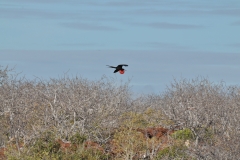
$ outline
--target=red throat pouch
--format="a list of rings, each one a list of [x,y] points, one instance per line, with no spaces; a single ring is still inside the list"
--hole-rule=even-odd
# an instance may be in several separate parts
[[[124,74],[125,71],[123,70],[119,70],[120,75],[121,74]]]

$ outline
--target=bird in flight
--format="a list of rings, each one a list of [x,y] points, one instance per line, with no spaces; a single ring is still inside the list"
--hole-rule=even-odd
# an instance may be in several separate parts
[[[121,64],[116,67],[107,65],[109,68],[115,68],[115,69],[114,73],[119,72],[120,74],[124,74],[125,71],[126,70],[121,67],[125,66],[129,66],[125,64]]]

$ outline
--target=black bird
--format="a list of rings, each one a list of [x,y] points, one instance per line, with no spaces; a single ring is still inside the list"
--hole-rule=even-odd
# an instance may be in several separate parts
[[[121,73],[119,74],[124,74],[125,69],[121,68],[124,66],[129,66],[125,64],[121,64],[116,67],[107,65],[109,68],[115,68],[115,69],[114,73],[119,72]]]

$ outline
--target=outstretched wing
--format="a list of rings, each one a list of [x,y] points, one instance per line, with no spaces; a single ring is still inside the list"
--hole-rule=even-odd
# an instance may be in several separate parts
[[[121,70],[122,68],[122,66],[129,66],[125,64],[121,64],[117,66],[117,69]]]
[[[120,67],[125,66],[129,66],[126,64],[121,64],[117,66],[122,66]]]
[[[115,68],[117,67],[106,65],[107,66],[110,68]]]
[[[119,71],[117,68],[114,72],[115,73]]]

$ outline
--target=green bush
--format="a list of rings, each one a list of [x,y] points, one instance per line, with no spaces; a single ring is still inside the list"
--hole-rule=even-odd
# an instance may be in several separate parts
[[[77,133],[71,137],[70,140],[72,144],[83,144],[84,142],[85,140],[86,142],[87,137],[84,135],[79,134],[81,133]]]
[[[175,131],[171,136],[176,139],[187,140],[189,140],[194,139],[194,135],[190,129],[186,128],[186,129]]]
[[[43,160],[41,159],[50,160],[97,160],[102,159],[100,160],[105,160],[110,159],[108,155],[102,152],[95,149],[89,148],[85,148],[83,144],[87,137],[78,133],[74,135],[70,138],[72,145],[76,147],[72,148],[68,149],[70,150],[65,150],[61,148],[61,144],[57,141],[54,132],[48,131],[43,133],[30,145],[24,147],[20,152],[20,155],[19,152],[14,148],[9,148],[8,146],[8,151],[7,155],[8,159],[13,160]]]
[[[99,151],[94,150],[90,149],[78,148],[79,149],[74,152],[67,152],[59,151],[58,153],[50,154],[48,153],[50,152],[42,152],[38,154],[34,153],[29,153],[25,152],[20,155],[16,154],[12,155],[14,154],[9,155],[9,153],[7,156],[9,160],[43,160],[41,159],[48,160],[108,160],[110,159],[109,156]]]
[[[33,146],[32,151],[35,153],[45,152],[52,153],[57,153],[60,149],[60,144],[55,140],[55,136],[53,132],[48,131],[44,133],[36,140],[36,141]]]
[[[164,158],[173,159],[188,159],[189,157],[190,156],[186,155],[185,151],[187,148],[186,146],[180,145],[174,145],[169,147],[162,149],[164,150],[159,151],[156,157],[157,160],[160,159]]]

